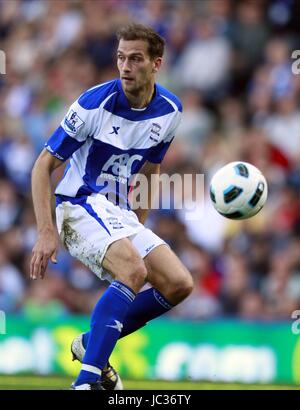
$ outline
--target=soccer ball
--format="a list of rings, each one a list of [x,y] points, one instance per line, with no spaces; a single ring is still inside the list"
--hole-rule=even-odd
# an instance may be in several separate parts
[[[222,216],[232,219],[246,219],[255,215],[261,210],[265,203],[267,198],[268,188],[266,180],[262,173],[254,166],[245,162],[232,162],[219,169],[214,175],[210,184],[210,197],[215,208]]]

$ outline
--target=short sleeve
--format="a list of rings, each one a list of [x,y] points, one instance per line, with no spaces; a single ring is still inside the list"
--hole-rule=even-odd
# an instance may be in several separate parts
[[[88,136],[93,132],[92,127],[94,110],[86,110],[79,104],[78,100],[73,103],[59,126],[45,144],[45,148],[54,156],[63,161],[67,160],[70,156],[84,144]]]
[[[152,163],[156,163],[158,164],[162,162],[171,144],[174,139],[176,132],[181,120],[181,112],[177,111],[172,124],[171,129],[163,140],[151,149],[148,155],[147,160]]]

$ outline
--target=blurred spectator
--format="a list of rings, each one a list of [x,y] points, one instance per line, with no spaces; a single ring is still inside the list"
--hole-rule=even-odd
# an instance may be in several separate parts
[[[271,259],[271,269],[268,277],[264,280],[262,288],[262,294],[264,295],[266,302],[266,311],[271,317],[282,318],[290,316],[291,312],[300,308],[300,272],[295,269],[294,262],[290,254],[290,249],[285,250],[274,253]]]
[[[26,194],[30,189],[30,180],[31,170],[33,166],[35,158],[33,148],[25,134],[22,134],[14,139],[6,148],[3,154],[3,162],[5,171],[8,177],[15,185],[19,193]]]
[[[200,18],[194,22],[194,28],[193,39],[187,45],[174,68],[174,82],[178,82],[185,87],[193,87],[202,92],[204,97],[210,100],[214,100],[219,97],[223,96],[226,91],[230,62],[230,43],[222,36],[218,35],[216,26],[212,19],[208,18]]]
[[[252,289],[251,276],[249,271],[245,260],[242,255],[236,254],[229,254],[224,256],[222,277],[223,277],[221,293],[220,298],[221,296],[222,307],[225,314],[235,315],[239,313],[240,305],[245,293],[250,289]]]
[[[240,317],[244,319],[250,320],[254,320],[265,319],[266,317],[264,314],[264,303],[263,298],[260,292],[251,290],[247,290],[243,295],[239,303],[238,309],[240,313]]]
[[[185,108],[182,117],[182,121],[177,131],[178,137],[183,139],[186,145],[189,150],[188,155],[192,157],[195,150],[199,150],[211,133],[214,127],[214,117],[212,113],[203,106],[201,99],[200,93],[193,89],[187,89],[182,96],[182,103]]]
[[[24,285],[20,271],[9,261],[9,256],[7,252],[4,245],[0,241],[0,304],[1,308],[4,312],[9,313],[15,312],[20,309],[23,296],[25,290]]]
[[[9,230],[14,224],[17,220],[20,210],[20,206],[18,201],[16,192],[13,185],[9,180],[5,179],[0,179],[0,232],[4,232]]]
[[[50,274],[44,281],[35,281],[28,290],[23,303],[22,312],[30,320],[38,323],[41,322],[46,318],[50,320],[59,319],[65,316],[69,312],[66,306],[63,302],[62,296],[66,290],[66,284],[59,278]]]
[[[285,155],[293,160],[295,155],[299,155],[300,147],[299,128],[300,130],[300,112],[297,106],[296,98],[293,94],[289,96],[283,97],[278,100],[275,105],[275,113],[266,119],[264,127],[271,142],[280,149]]]
[[[237,53],[235,62],[240,71],[241,69],[248,73],[260,62],[269,33],[269,27],[266,23],[264,17],[264,10],[262,2],[247,0],[238,4],[236,8],[236,17],[232,29],[231,37],[233,45]]]

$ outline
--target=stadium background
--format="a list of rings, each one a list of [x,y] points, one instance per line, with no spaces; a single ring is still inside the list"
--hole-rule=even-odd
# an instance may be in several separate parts
[[[29,259],[37,235],[30,191],[30,175],[33,164],[47,139],[57,126],[70,104],[87,88],[116,76],[114,51],[116,46],[115,31],[122,24],[132,19],[152,26],[167,40],[167,47],[164,65],[157,80],[180,96],[184,105],[183,121],[163,164],[162,173],[204,173],[207,182],[217,168],[232,160],[245,160],[259,167],[268,179],[270,192],[267,204],[261,213],[249,221],[235,222],[226,220],[213,211],[208,198],[205,202],[204,216],[197,221],[187,222],[183,212],[161,210],[151,212],[148,225],[169,243],[192,273],[195,281],[194,293],[168,315],[118,343],[112,362],[124,377],[131,379],[202,380],[251,383],[300,383],[300,344],[296,310],[300,308],[300,76],[292,73],[291,50],[300,49],[299,2],[295,0],[254,1],[211,0],[207,1],[173,0],[105,0],[99,1],[1,0],[0,5],[0,49],[6,52],[6,75],[0,75],[0,309],[5,315],[0,333],[0,374],[30,373],[42,375],[53,374],[75,375],[79,367],[70,361],[69,344],[74,335],[88,328],[88,315],[105,286],[61,248],[57,265],[49,264],[46,280],[29,282]],[[57,173],[53,179],[53,186],[59,178]]]

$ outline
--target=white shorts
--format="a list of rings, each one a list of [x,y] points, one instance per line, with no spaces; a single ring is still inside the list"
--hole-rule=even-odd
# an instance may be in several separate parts
[[[106,199],[106,197],[100,194],[93,194],[89,196],[60,203],[56,208],[56,219],[58,231],[62,242],[65,246],[72,256],[76,257],[101,279],[113,280],[109,272],[102,268],[102,262],[109,245],[117,240],[128,237],[143,259],[147,255],[158,246],[166,243],[149,229],[145,228],[138,220],[137,216],[133,211],[122,209]]]

